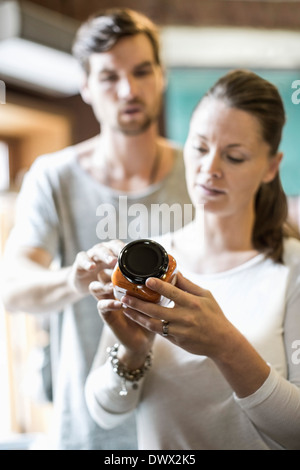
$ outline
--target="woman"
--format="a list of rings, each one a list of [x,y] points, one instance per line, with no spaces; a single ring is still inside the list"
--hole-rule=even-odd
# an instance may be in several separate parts
[[[153,277],[147,280],[148,287],[173,301],[173,308],[166,308],[125,295],[121,302],[101,297],[101,285],[91,285],[91,291],[99,300],[98,309],[110,330],[121,345],[110,350],[116,372],[108,361],[98,358],[86,384],[86,397],[90,413],[100,426],[111,428],[136,409],[140,449],[300,449],[300,242],[291,236],[286,224],[287,210],[286,198],[281,186],[278,171],[282,156],[278,149],[285,119],[283,104],[276,88],[252,72],[236,70],[222,77],[203,98],[194,111],[184,151],[188,189],[196,211],[195,221],[182,230],[159,240],[176,259],[181,272],[175,287]],[[107,247],[99,246],[99,251],[117,254],[118,245],[112,242]],[[138,387],[130,387],[130,374],[136,379]],[[124,376],[128,379],[124,390]]]

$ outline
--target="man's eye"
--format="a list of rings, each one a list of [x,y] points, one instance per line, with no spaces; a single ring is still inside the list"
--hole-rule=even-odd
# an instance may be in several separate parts
[[[197,151],[202,154],[206,153],[207,151],[207,149],[203,147],[199,146],[201,147],[197,146],[193,146],[193,149]]]
[[[152,68],[145,68],[147,69],[142,69],[138,70],[135,72],[135,76],[140,77],[146,76],[151,74],[152,72]]]
[[[103,82],[112,82],[117,80],[117,76],[115,75],[103,75],[105,76],[100,76],[100,81]]]

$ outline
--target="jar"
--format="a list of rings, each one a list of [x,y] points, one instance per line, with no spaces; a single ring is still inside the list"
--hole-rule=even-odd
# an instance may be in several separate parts
[[[147,278],[152,277],[158,278],[170,283],[175,284],[176,280],[177,264],[174,258],[158,243],[152,240],[144,239],[141,239],[131,242],[124,246],[119,255],[117,263],[112,274],[112,281],[114,288],[114,297],[119,300],[126,294],[148,301],[162,305],[167,305],[170,301],[164,297],[148,288],[145,284]]]

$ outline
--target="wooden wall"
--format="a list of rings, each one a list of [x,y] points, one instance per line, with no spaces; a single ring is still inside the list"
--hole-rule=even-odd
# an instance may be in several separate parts
[[[148,15],[160,25],[187,25],[214,26],[218,25],[227,26],[249,26],[271,28],[279,28],[298,29],[300,25],[300,0],[294,0],[215,0],[91,0],[87,1],[83,0],[32,0],[32,2],[48,8],[75,19],[82,21],[93,12],[102,8],[107,8],[116,6],[133,8],[143,12]]]

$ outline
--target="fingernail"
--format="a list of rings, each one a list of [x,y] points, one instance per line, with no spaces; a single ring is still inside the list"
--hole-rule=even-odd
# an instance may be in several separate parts
[[[123,307],[127,307],[129,303],[129,299],[125,296],[124,295],[121,299],[121,300]]]
[[[153,278],[148,278],[146,281],[146,285],[150,287],[155,287],[156,283],[155,279]]]
[[[94,281],[90,283],[89,288],[90,289],[94,291],[100,290],[101,289],[101,285],[98,281]]]

